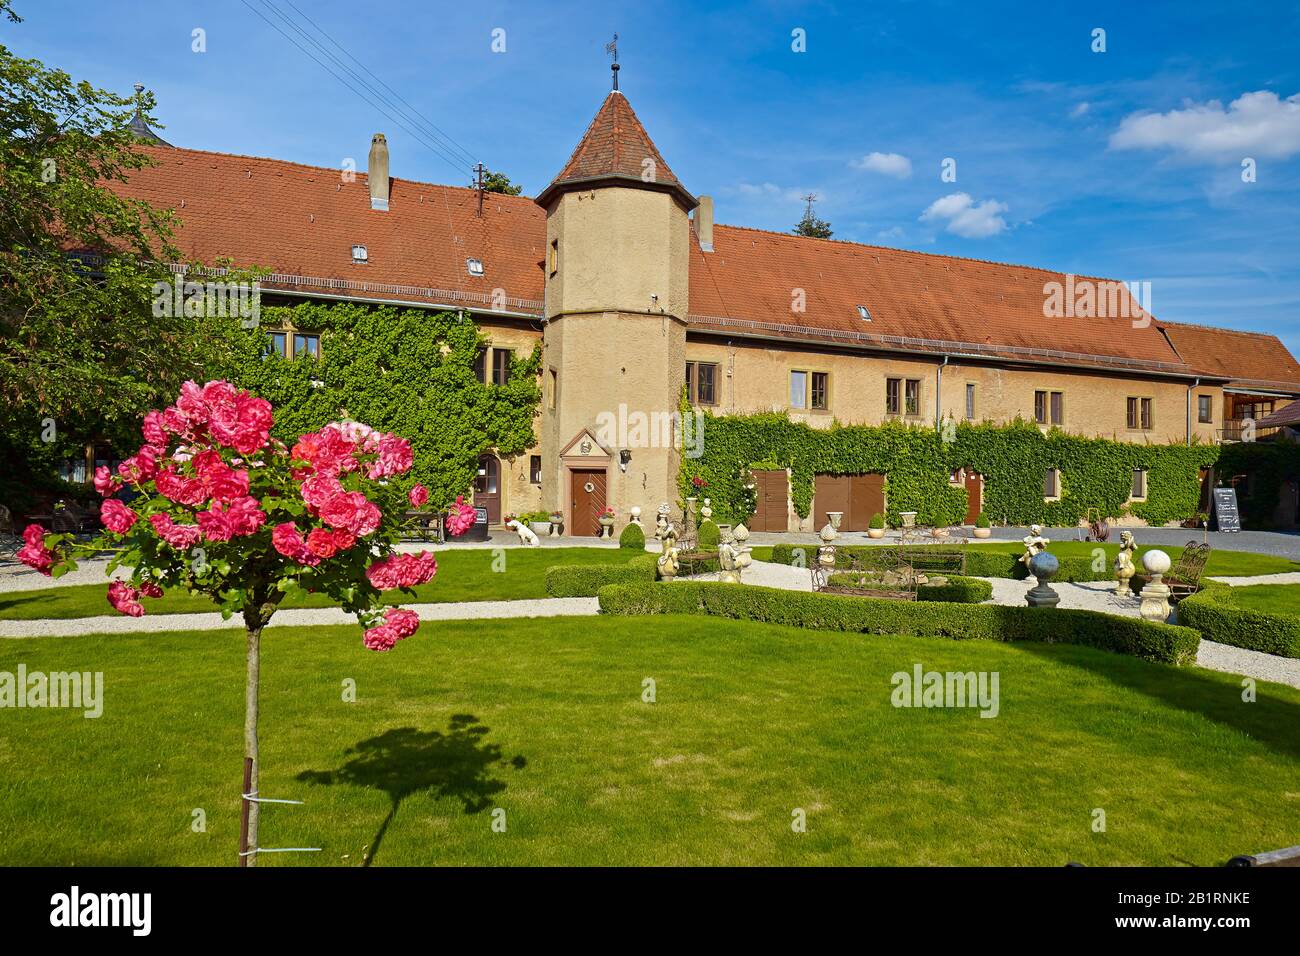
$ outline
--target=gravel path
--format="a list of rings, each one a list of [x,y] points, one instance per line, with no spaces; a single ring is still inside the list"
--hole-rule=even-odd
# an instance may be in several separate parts
[[[1300,572],[1287,572],[1274,574],[1249,576],[1215,576],[1207,579],[1236,587],[1269,584],[1300,584]]]
[[[0,638],[21,638],[116,633],[161,632],[165,631],[237,629],[243,626],[237,617],[226,621],[216,612],[205,613],[153,615],[135,618],[120,615],[60,620],[0,621]],[[595,615],[599,612],[596,598],[548,598],[530,600],[430,603],[403,606],[417,612],[426,626],[437,621]],[[355,616],[336,608],[286,609],[276,613],[269,627],[318,626],[345,624],[358,625]]]

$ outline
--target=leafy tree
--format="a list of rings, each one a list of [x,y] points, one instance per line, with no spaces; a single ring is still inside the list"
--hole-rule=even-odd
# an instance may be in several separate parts
[[[792,230],[793,234],[815,238],[828,239],[833,235],[830,222],[817,218],[812,214],[811,204],[803,217]]]
[[[506,174],[492,171],[487,171],[484,177],[484,191],[489,192],[499,193],[511,196],[519,196],[522,192],[522,186],[513,184]]]
[[[69,534],[46,535],[40,525],[28,525],[18,559],[46,575],[59,576],[76,567],[75,555],[115,554],[106,569],[131,568],[131,576],[108,585],[108,602],[123,615],[143,616],[145,598],[159,598],[172,587],[210,597],[226,618],[240,613],[246,630],[245,747],[245,794],[257,794],[259,770],[260,637],[286,595],[324,594],[359,619],[368,649],[385,652],[417,630],[420,618],[412,611],[388,606],[388,593],[396,589],[411,595],[437,572],[433,553],[397,553],[403,508],[428,502],[428,491],[417,484],[400,502],[382,493],[387,482],[410,471],[414,457],[407,440],[353,421],[334,422],[317,431],[298,436],[292,446],[271,436],[275,420],[271,403],[217,380],[203,386],[186,382],[174,406],[147,414],[142,427],[145,444],[113,474],[105,466],[96,470],[94,485],[105,498],[100,512],[106,531],[86,544],[77,543]],[[258,802],[244,797],[240,864],[254,865],[258,843]],[[457,499],[446,521],[452,534],[462,534],[474,521],[474,510]],[[128,504],[115,496],[125,485],[137,495]]]
[[[137,110],[148,120],[154,102],[151,94],[123,97],[74,80],[66,73],[0,47],[0,276],[0,431],[35,433],[51,417],[61,431],[132,418],[174,393],[184,379],[200,375],[204,361],[223,347],[223,330],[176,311],[155,315],[153,286],[173,279],[165,264],[180,259],[172,243],[174,216],[110,189],[153,161],[137,147],[127,125]],[[0,12],[17,21],[7,0],[0,0]]]

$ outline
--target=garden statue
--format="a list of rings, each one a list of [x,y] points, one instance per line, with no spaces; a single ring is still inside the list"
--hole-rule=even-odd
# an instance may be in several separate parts
[[[836,550],[832,542],[836,539],[838,534],[832,522],[828,521],[819,534],[823,544],[818,550],[818,563],[826,568],[834,568],[836,561]]]
[[[677,574],[680,568],[678,556],[679,552],[676,545],[677,535],[675,527],[666,520],[666,515],[661,512],[660,517],[664,519],[665,526],[661,534],[656,534],[662,540],[662,552],[657,561],[657,566],[660,578],[666,581],[671,581]]]
[[[1058,559],[1049,552],[1042,550],[1033,555],[1027,563],[1028,570],[1036,579],[1036,585],[1027,592],[1026,598],[1028,606],[1037,607],[1054,607],[1059,603],[1060,597],[1050,586],[1051,579],[1059,569]]]
[[[1147,621],[1158,622],[1166,622],[1171,613],[1171,607],[1169,601],[1170,589],[1162,580],[1163,574],[1167,572],[1171,565],[1171,560],[1167,553],[1158,549],[1150,549],[1143,554],[1142,561],[1145,569],[1151,577],[1150,581],[1143,586],[1141,593],[1140,616]]]
[[[752,548],[746,543],[750,535],[749,529],[741,522],[734,529],[732,534],[737,546],[736,566],[738,571],[742,571],[752,565]]]
[[[514,532],[519,536],[521,545],[532,547],[541,545],[537,534],[530,529],[526,524],[516,519],[511,519],[505,523],[505,527]]]
[[[1029,528],[1030,533],[1023,540],[1026,550],[1024,554],[1018,559],[1028,567],[1035,555],[1045,552],[1050,540],[1042,536],[1042,526],[1033,523]]]
[[[702,506],[700,510],[700,515],[703,520],[708,520],[712,518],[713,510],[711,507],[711,499],[708,497],[703,497]]]
[[[1130,581],[1135,572],[1134,558],[1136,554],[1137,547],[1131,531],[1125,530],[1120,533],[1120,549],[1114,563],[1117,581],[1115,592],[1116,596],[1124,596],[1130,593]]]
[[[731,526],[727,524],[723,524],[718,527],[720,531],[719,558],[720,568],[718,580],[727,583],[741,583],[740,569],[738,563],[739,552],[733,538]]]

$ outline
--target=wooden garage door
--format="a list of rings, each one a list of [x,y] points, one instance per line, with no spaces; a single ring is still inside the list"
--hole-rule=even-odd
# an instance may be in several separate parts
[[[843,512],[841,531],[867,531],[872,515],[885,512],[884,483],[884,474],[835,475],[819,474],[815,476],[814,501],[814,527],[819,530],[828,520],[826,512],[837,511]]]
[[[789,492],[788,477],[785,470],[763,470],[752,472],[754,478],[757,501],[757,510],[749,525],[751,531],[763,531],[784,532],[788,530],[788,517],[789,511],[788,496]]]

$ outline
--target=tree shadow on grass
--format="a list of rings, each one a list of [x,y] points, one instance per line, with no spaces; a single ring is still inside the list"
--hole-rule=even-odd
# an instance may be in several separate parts
[[[403,800],[414,793],[429,792],[435,799],[450,797],[461,801],[466,814],[480,813],[492,805],[491,797],[506,789],[506,783],[491,776],[494,769],[508,766],[519,770],[527,765],[524,756],[505,757],[498,745],[483,741],[490,730],[471,714],[452,715],[447,733],[405,727],[389,730],[378,736],[363,740],[344,753],[351,758],[335,770],[306,771],[298,775],[297,780],[324,785],[342,784],[385,791],[392,805],[371,843],[364,865],[370,866]]]
[[[1018,649],[1103,676],[1113,683],[1229,727],[1282,755],[1300,760],[1300,704],[1291,699],[1279,699],[1261,680],[1255,703],[1242,701],[1241,677],[1208,671],[1191,666],[1176,667],[1086,647],[1026,642],[1014,642]]]

